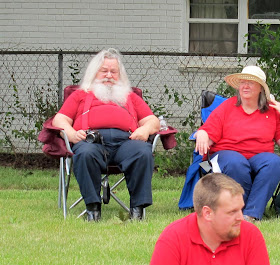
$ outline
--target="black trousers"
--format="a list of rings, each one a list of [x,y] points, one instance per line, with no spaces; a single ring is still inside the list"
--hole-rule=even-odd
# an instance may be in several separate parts
[[[152,197],[151,182],[154,165],[154,161],[152,151],[152,144],[138,140],[131,140],[128,138],[130,133],[115,129],[101,129],[100,131],[103,137],[104,144],[88,143],[84,141],[81,141],[74,145],[72,149],[74,153],[73,162],[74,173],[80,188],[80,190],[86,204],[98,202],[101,202],[101,198],[100,194],[101,188],[101,173],[106,172],[107,164],[113,164],[118,166],[125,175],[127,187],[130,195],[130,207],[142,206],[146,207],[152,204]],[[107,158],[105,158],[105,153],[107,153]]]

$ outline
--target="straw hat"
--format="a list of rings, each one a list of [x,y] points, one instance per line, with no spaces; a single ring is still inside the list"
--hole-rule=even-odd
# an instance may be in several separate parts
[[[237,73],[229,75],[225,77],[225,81],[232,87],[236,89],[238,89],[240,84],[240,80],[242,79],[246,80],[250,80],[258,82],[264,88],[265,94],[268,100],[270,100],[270,92],[267,84],[266,83],[266,76],[264,72],[262,71],[260,67],[256,66],[248,66],[244,67],[241,73]]]

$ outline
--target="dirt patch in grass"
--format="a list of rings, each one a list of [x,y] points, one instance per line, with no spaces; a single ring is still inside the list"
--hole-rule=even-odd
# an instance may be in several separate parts
[[[28,154],[26,153],[16,154],[4,153],[0,153],[0,166],[11,167],[15,168],[36,169],[59,169],[59,159],[56,159],[49,157],[42,153],[32,153]],[[175,177],[180,176],[185,174],[185,170],[181,170],[175,169],[173,170],[167,169],[165,173],[166,174],[162,174],[163,178],[165,175],[167,176],[171,175]],[[158,167],[156,165],[154,171],[156,172],[158,171]]]
[[[18,154],[0,153],[0,165],[3,166],[18,168],[35,169],[55,169],[59,168],[59,159],[55,159],[48,157],[44,154],[41,153],[37,154],[38,153],[34,154],[33,153],[29,154],[23,153],[25,154]]]

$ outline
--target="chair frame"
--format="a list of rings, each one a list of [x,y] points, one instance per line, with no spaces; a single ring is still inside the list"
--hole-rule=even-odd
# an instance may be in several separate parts
[[[71,176],[72,156],[67,156],[65,157],[60,157],[59,183],[58,200],[58,207],[63,209],[63,215],[66,220],[67,214],[67,200],[70,182]],[[129,212],[130,210],[115,194],[113,191],[126,179],[124,175],[110,188],[110,195],[125,211]],[[107,181],[108,177],[115,173],[110,173],[110,168],[112,172],[113,171],[118,171],[117,174],[124,174],[116,166],[109,165],[109,173],[104,174],[102,178],[101,184],[103,187],[107,187],[105,181]],[[73,153],[67,136],[64,130],[61,130],[65,143],[67,149],[69,153]],[[160,140],[160,134],[156,134],[152,146],[152,151],[154,154],[159,138]],[[80,203],[83,199],[82,195],[81,197],[72,204],[69,208],[69,210],[72,209]],[[82,216],[86,213],[85,209],[83,212],[78,215],[78,218]],[[143,218],[145,218],[145,210],[143,213]],[[103,194],[100,198],[103,199]]]
[[[270,206],[270,210],[273,206],[275,208],[276,207],[275,202],[275,201],[277,197],[280,193],[280,183],[279,183],[274,193],[275,194],[273,194],[271,199],[272,199]]]

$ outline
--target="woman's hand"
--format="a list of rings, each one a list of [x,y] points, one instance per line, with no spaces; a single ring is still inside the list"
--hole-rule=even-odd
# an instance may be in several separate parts
[[[273,98],[272,99],[271,97],[270,102],[274,104],[269,104],[269,106],[275,109],[280,113],[280,103]]]
[[[210,144],[212,141],[210,140],[207,132],[203,130],[198,130],[194,136],[196,139],[196,144],[195,151],[198,151],[200,155],[201,155],[207,154],[207,152],[210,146]]]

